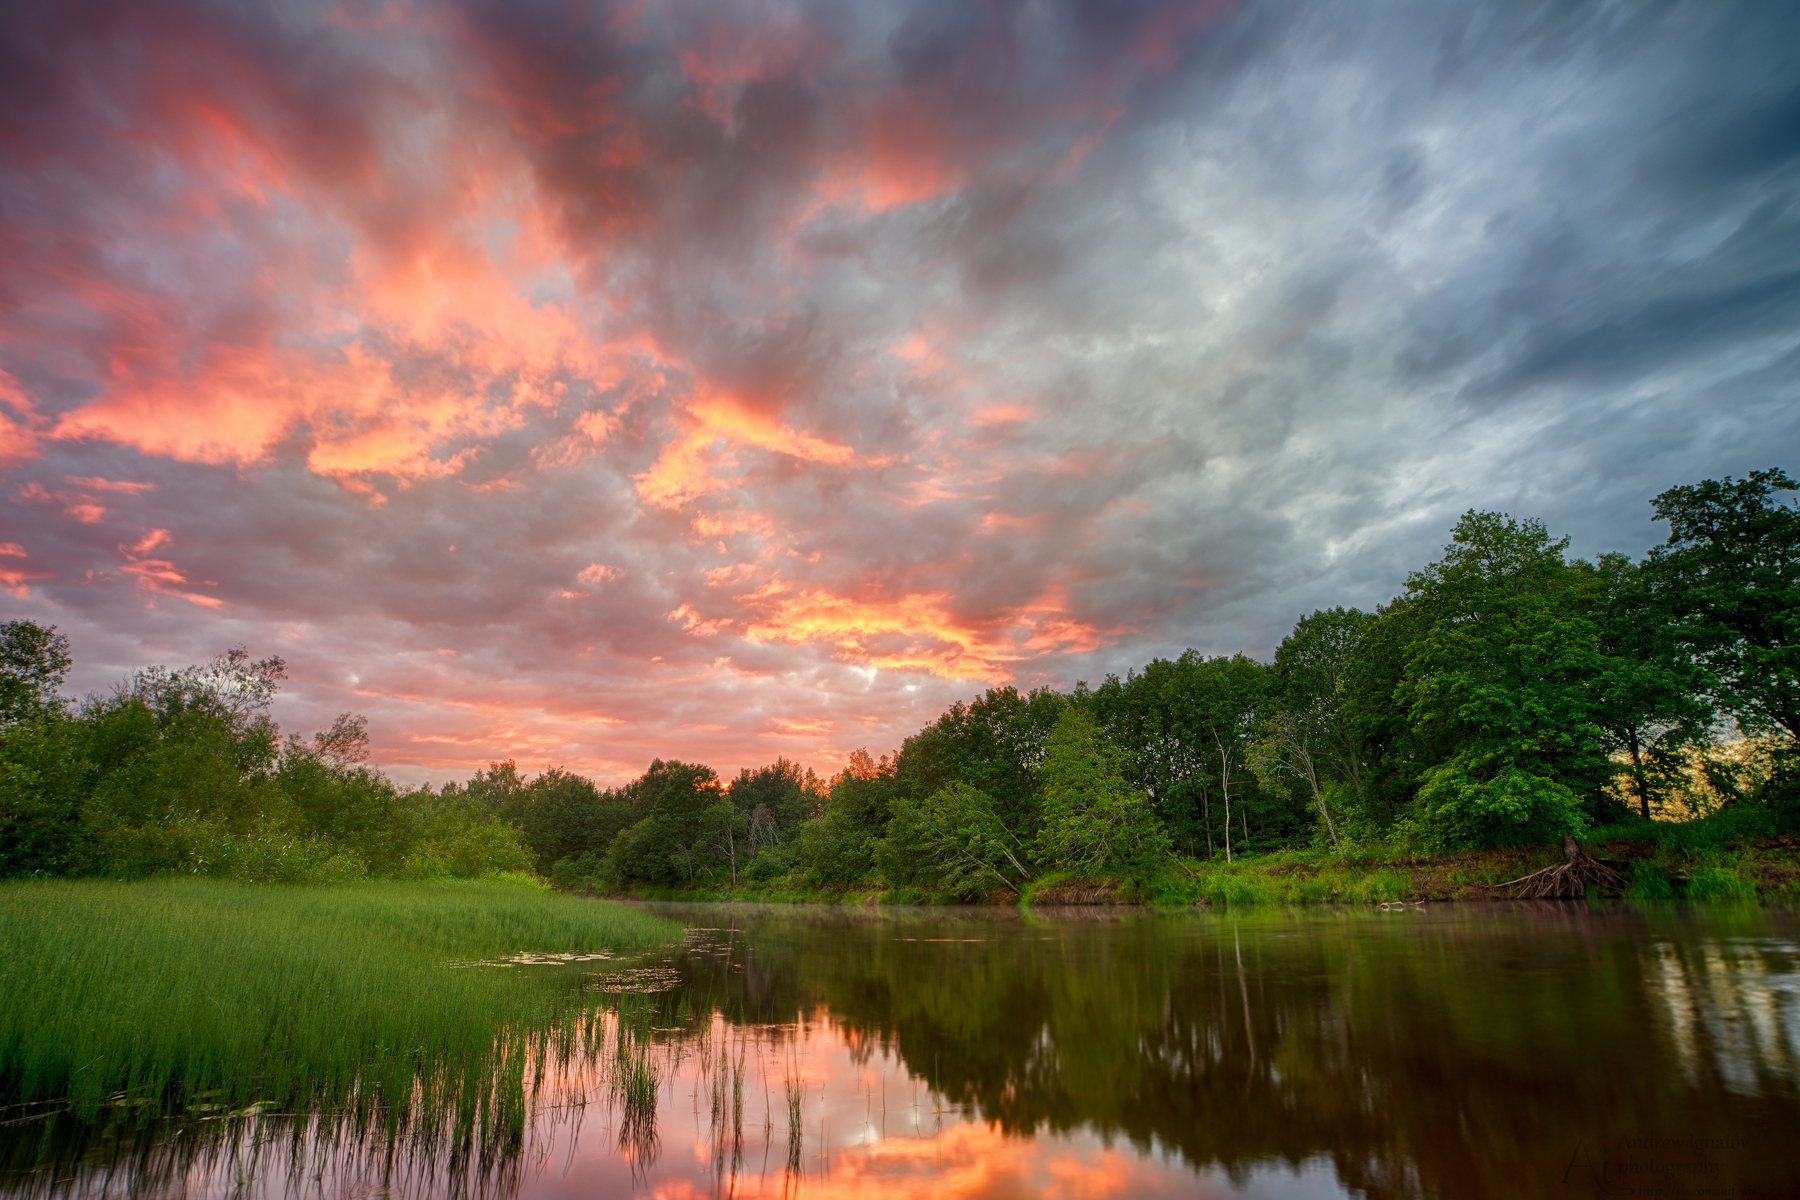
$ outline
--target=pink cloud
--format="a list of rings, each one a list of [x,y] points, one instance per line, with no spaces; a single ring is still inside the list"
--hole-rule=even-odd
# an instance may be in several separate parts
[[[952,699],[994,682],[1064,679],[1063,658],[1112,644],[1127,626],[1070,568],[1099,538],[1083,518],[1130,466],[1119,452],[1050,433],[1058,404],[1031,374],[981,344],[1002,321],[992,294],[958,290],[971,263],[1114,136],[1137,82],[1163,69],[1200,20],[1193,5],[1129,15],[1105,45],[980,14],[964,40],[903,65],[892,47],[788,4],[640,3],[591,20],[572,10],[422,4],[364,17],[231,18],[175,2],[33,18],[48,56],[14,140],[0,144],[0,466],[27,540],[0,584],[52,598],[107,670],[155,657],[205,658],[225,638],[278,645],[295,667],[284,720],[325,722],[352,704],[367,707],[388,765],[441,778],[504,755],[619,777],[669,753],[744,766],[767,759],[773,737],[828,774],[841,728],[890,749]]]

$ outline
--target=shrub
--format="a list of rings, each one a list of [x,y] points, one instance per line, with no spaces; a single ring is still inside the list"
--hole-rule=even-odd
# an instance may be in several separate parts
[[[794,868],[796,861],[795,848],[789,845],[769,845],[760,849],[745,869],[744,877],[757,882],[767,882],[789,874]]]
[[[872,839],[865,829],[847,813],[834,810],[817,819],[806,822],[801,828],[797,855],[799,868],[810,881],[821,884],[847,884],[867,878],[872,864]]]
[[[1470,774],[1459,758],[1427,771],[1418,795],[1416,814],[1407,820],[1409,831],[1424,845],[1439,850],[1469,846],[1553,843],[1566,831],[1580,835],[1588,823],[1579,798],[1568,787],[1511,765],[1489,781]]]

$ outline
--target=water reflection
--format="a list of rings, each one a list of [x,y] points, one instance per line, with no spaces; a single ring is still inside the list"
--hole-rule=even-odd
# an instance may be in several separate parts
[[[1661,1003],[1663,1032],[1679,1060],[1688,1085],[1697,1086],[1708,1066],[1727,1090],[1749,1097],[1793,1092],[1796,1060],[1800,1060],[1800,975],[1792,967],[1800,958],[1800,945],[1780,939],[1705,939],[1688,946],[1661,940],[1652,945],[1645,975]]]
[[[531,1196],[1272,1196],[1467,1197],[1537,1195],[1783,1196],[1800,1190],[1786,1147],[1800,1112],[1800,947],[1792,915],[1761,910],[1705,914],[1549,904],[1416,910],[1192,915],[1113,911],[672,909],[698,928],[680,953],[629,974],[592,972],[593,962],[551,966],[615,1011],[529,1083],[533,1102],[511,1141],[254,1115],[128,1130],[0,1129],[11,1192],[235,1195],[496,1194]]]

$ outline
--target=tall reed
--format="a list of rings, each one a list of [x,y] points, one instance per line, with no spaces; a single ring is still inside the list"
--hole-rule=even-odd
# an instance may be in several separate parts
[[[535,967],[456,966],[531,952],[585,953],[669,943],[680,935],[675,924],[630,908],[494,883],[373,883],[328,887],[279,887],[168,879],[126,884],[77,881],[28,882],[0,886],[0,1103],[63,1100],[77,1117],[91,1120],[103,1105],[130,1105],[144,1113],[241,1108],[253,1101],[291,1111],[373,1105],[391,1111],[456,1112],[461,1123],[523,1120],[516,1098],[542,1071],[543,1057],[575,1046],[574,1025],[592,1017],[592,997]]]

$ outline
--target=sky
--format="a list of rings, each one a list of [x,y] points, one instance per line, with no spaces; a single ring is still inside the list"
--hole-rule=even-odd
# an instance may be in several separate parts
[[[71,2],[0,13],[0,618],[54,623],[73,643],[73,693],[106,692],[136,666],[199,662],[236,643],[289,664],[277,719],[304,735],[349,710],[368,716],[375,762],[401,782],[460,780],[495,758],[623,782],[658,757],[707,762],[726,775],[785,756],[830,774],[852,750],[890,751],[953,702],[997,685],[1069,687],[1185,650],[1268,657],[1298,617],[1319,607],[1387,602],[1470,507],[1544,519],[1578,554],[1641,553],[1664,537],[1647,502],[1668,486],[1800,464],[1800,5],[1732,3],[884,2]]]

